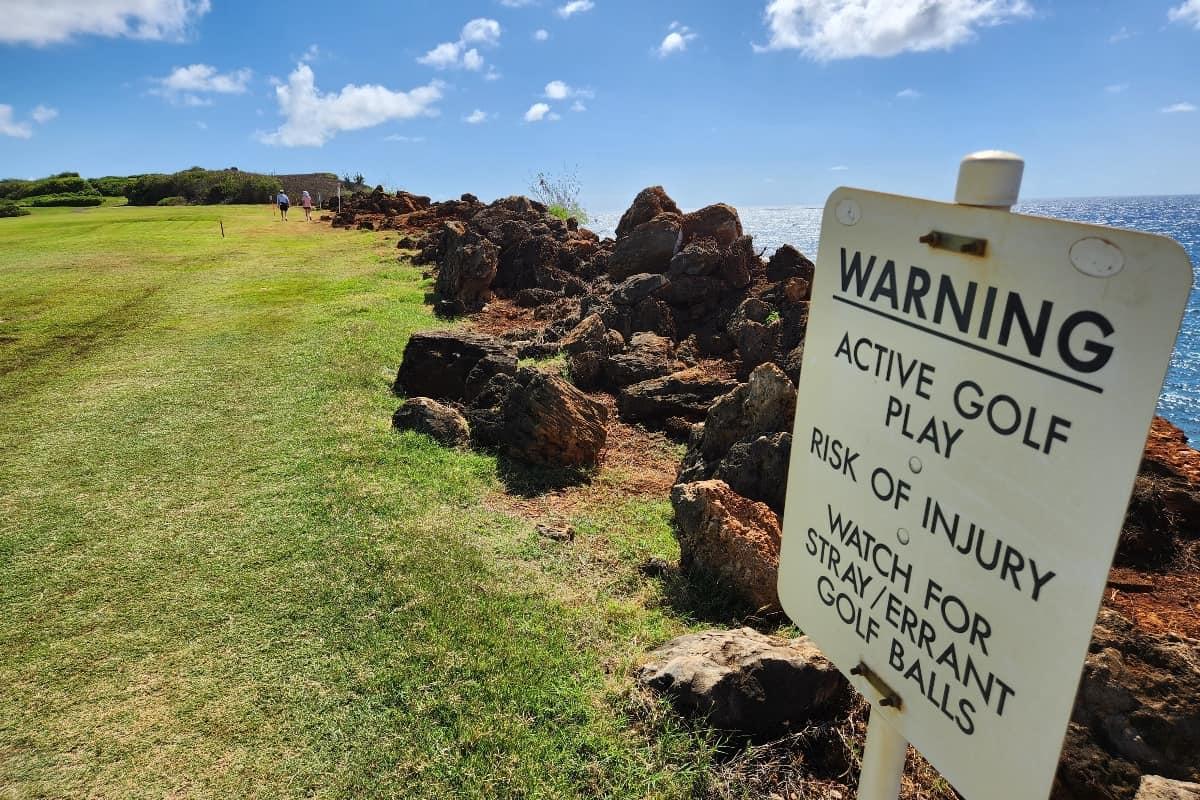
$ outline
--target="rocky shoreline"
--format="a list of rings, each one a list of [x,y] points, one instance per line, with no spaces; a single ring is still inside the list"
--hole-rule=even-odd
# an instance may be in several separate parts
[[[663,433],[688,445],[670,494],[681,552],[680,569],[714,577],[759,615],[779,613],[775,582],[792,426],[814,264],[786,244],[764,260],[732,207],[720,202],[687,214],[658,186],[642,190],[619,221],[614,239],[604,239],[522,196],[484,204],[470,194],[441,204],[407,192],[358,194],[331,221],[334,227],[398,231],[398,247],[436,278],[434,308],[441,317],[471,316],[477,329],[416,333],[406,346],[394,389],[407,400],[392,419],[397,428],[422,431],[448,446],[488,448],[521,462],[560,472],[564,480],[583,480],[604,460],[609,429],[617,420]],[[1109,591],[1095,631],[1059,772],[1056,798],[1194,797],[1200,787],[1169,784],[1200,779],[1200,484],[1200,456],[1169,421],[1155,419],[1126,522]],[[673,697],[679,710],[756,739],[773,736],[846,712],[850,690],[805,640],[787,642],[748,631],[717,631],[667,644],[635,676],[642,685]],[[522,359],[563,358],[562,372],[521,365]],[[750,655],[714,666],[713,642],[726,653],[743,649]],[[793,717],[777,720],[778,703],[761,704],[764,697],[783,698]],[[796,685],[816,687],[802,701],[790,695]],[[734,668],[742,670],[734,679],[712,677]]]

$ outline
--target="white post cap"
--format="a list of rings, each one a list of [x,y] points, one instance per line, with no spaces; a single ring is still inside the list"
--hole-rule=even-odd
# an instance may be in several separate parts
[[[1024,168],[1024,159],[1013,153],[996,150],[988,150],[969,154],[961,162],[954,202],[959,204],[985,207],[1009,209],[1017,202]]]

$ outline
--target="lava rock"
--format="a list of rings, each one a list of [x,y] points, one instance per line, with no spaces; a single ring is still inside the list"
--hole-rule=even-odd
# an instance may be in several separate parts
[[[467,420],[456,410],[426,397],[415,397],[410,399],[392,415],[392,427],[398,430],[407,430],[425,434],[443,445],[453,447],[466,447],[470,441],[470,433]]]
[[[681,233],[681,221],[678,214],[664,213],[636,227],[625,237],[619,238],[607,264],[609,276],[615,281],[621,281],[640,273],[665,273],[677,248]]]
[[[794,277],[802,278],[811,283],[815,269],[812,262],[791,245],[786,244],[778,248],[769,260],[766,269],[766,277],[773,282],[778,282]]]
[[[601,316],[595,312],[586,317],[560,340],[559,345],[562,350],[570,354],[577,354],[587,352],[606,354],[607,349],[605,336],[607,329]]]
[[[735,630],[716,630],[684,635],[651,652],[646,663],[635,672],[635,680],[642,686],[669,697],[677,710],[686,716],[703,716],[714,727],[760,740],[776,738],[786,733],[799,731],[812,722],[835,718],[848,708],[852,694],[845,679],[806,636],[793,639],[764,635],[748,627]]]
[[[683,239],[685,244],[700,239],[714,240],[720,247],[727,247],[744,234],[736,208],[723,203],[717,203],[683,215]]]
[[[715,399],[735,388],[737,382],[713,375],[698,368],[691,368],[682,371],[627,386],[620,391],[618,398],[619,411],[624,418],[651,424],[661,423],[670,417],[677,417],[695,422],[702,419]]]
[[[460,302],[469,309],[479,307],[491,297],[490,287],[497,274],[498,260],[498,250],[495,245],[475,232],[467,229],[463,223],[450,222],[445,225],[445,252],[438,275],[436,290],[443,299]]]
[[[680,210],[673,200],[668,196],[662,186],[651,186],[638,193],[630,207],[622,216],[618,223],[616,230],[616,236],[618,240],[625,237],[640,225],[665,212],[680,214]]]
[[[622,305],[632,306],[636,305],[662,288],[670,281],[662,274],[643,273],[631,276],[623,281],[614,288],[610,296],[611,302]]]
[[[710,275],[718,269],[722,261],[723,251],[714,240],[707,240],[691,241],[674,255],[669,265],[667,275],[672,278],[680,276],[699,276]]]
[[[673,346],[670,340],[653,333],[638,333],[633,335],[624,353],[611,356],[604,362],[604,377],[610,385],[618,387],[626,386],[669,374],[673,371]]]
[[[1184,782],[1167,779],[1160,776],[1147,775],[1142,777],[1134,800],[1200,800],[1200,784],[1191,782]]]
[[[412,396],[423,396],[444,401],[463,401],[468,376],[482,359],[493,357],[497,366],[492,372],[502,369],[516,372],[516,356],[512,349],[494,337],[460,330],[422,332],[413,334],[405,348],[402,362],[393,388],[396,393]]]
[[[718,464],[713,477],[726,483],[736,492],[750,499],[764,502],[779,514],[784,510],[792,437],[790,433],[778,432],[751,439],[745,439],[734,443]]]
[[[777,586],[781,531],[778,517],[766,504],[750,500],[738,494],[722,481],[709,480],[675,485],[671,494],[681,555],[681,567],[686,571],[698,570],[712,576],[759,610],[780,611]]]

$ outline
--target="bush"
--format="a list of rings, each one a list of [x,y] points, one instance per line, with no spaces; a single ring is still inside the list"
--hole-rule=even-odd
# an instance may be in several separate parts
[[[563,220],[574,217],[579,223],[587,223],[588,217],[579,200],[581,185],[575,171],[567,171],[563,175],[557,176],[542,172],[537,173],[530,185],[530,191],[534,198],[546,205],[549,213]]]
[[[131,180],[124,193],[130,205],[156,205],[167,198],[182,198],[182,202],[204,204],[231,203],[251,204],[265,202],[279,190],[280,182],[275,177],[232,170],[209,171],[197,167],[170,175],[152,174],[139,176]]]
[[[92,185],[102,196],[109,197],[120,197],[125,196],[131,183],[140,176],[130,176],[126,177],[116,176],[106,176],[99,178],[93,178],[89,181]]]
[[[103,197],[97,194],[69,193],[61,193],[26,197],[18,202],[22,205],[33,207],[81,207],[98,206],[103,203]]]
[[[188,203],[187,198],[180,196],[174,196],[170,197],[165,197],[157,201],[156,206],[174,206],[187,205]]]
[[[19,200],[27,198],[55,195],[71,194],[100,196],[94,187],[87,181],[74,173],[61,173],[61,174],[38,180],[27,182],[11,199]]]
[[[15,202],[4,200],[0,200],[0,218],[21,216],[31,214],[28,210],[19,206]]]
[[[22,190],[31,182],[27,180],[19,179],[4,179],[0,181],[0,200],[9,199],[15,199]]]

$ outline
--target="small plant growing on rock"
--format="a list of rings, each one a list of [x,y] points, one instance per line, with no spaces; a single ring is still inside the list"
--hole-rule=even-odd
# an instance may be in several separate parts
[[[532,196],[547,207],[549,213],[565,221],[573,217],[580,223],[587,223],[588,217],[579,200],[581,185],[576,172],[572,170],[560,175],[555,175],[545,172],[538,172],[531,181],[530,192]]]

